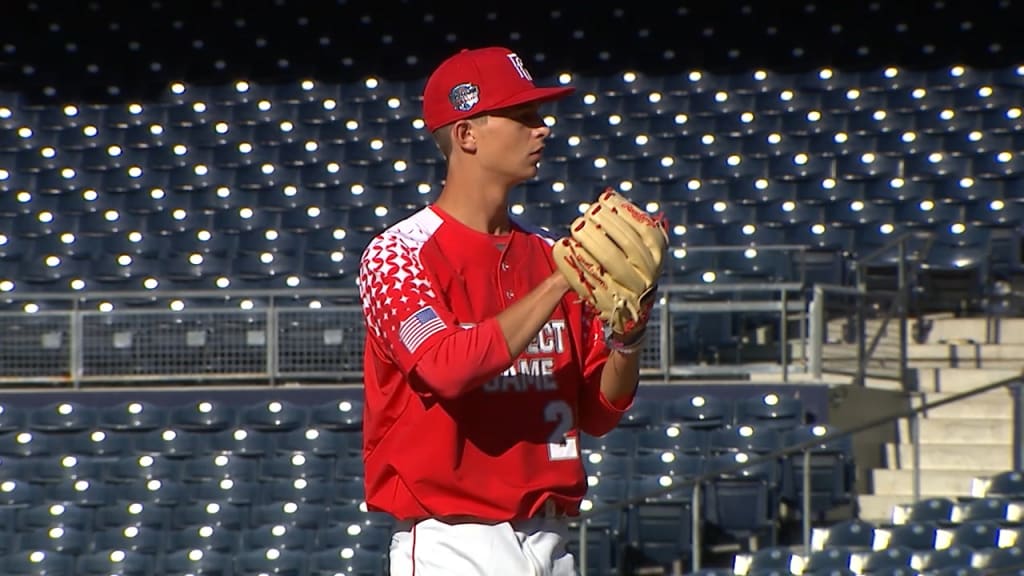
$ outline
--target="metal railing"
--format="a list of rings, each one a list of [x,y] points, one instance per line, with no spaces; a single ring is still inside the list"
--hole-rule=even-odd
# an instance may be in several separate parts
[[[361,381],[365,326],[356,288],[328,290],[229,290],[54,293],[6,293],[3,300],[40,306],[39,312],[0,311],[0,383],[85,386],[126,382],[170,383],[204,381],[235,381],[276,383],[294,381]],[[780,371],[785,382],[795,361],[804,365],[803,354],[795,360],[789,350],[791,317],[797,317],[797,334],[804,352],[809,349],[802,266],[795,281],[775,283],[760,282],[666,283],[660,287],[661,296],[649,325],[657,337],[649,339],[641,354],[641,369],[646,380],[741,372],[742,366],[714,359],[700,364],[679,357],[679,350],[690,350],[689,344],[680,344],[676,319],[711,314],[757,314],[762,322],[778,326],[776,363],[762,369]],[[799,252],[804,246],[758,246],[761,252]],[[741,247],[693,247],[690,251],[724,252],[750,249]],[[169,303],[176,300],[189,303],[184,309],[157,308],[154,302]]]
[[[799,454],[803,457],[802,470],[803,490],[801,503],[802,539],[805,555],[809,555],[811,551],[811,515],[810,466],[811,455],[815,447],[886,425],[893,425],[904,418],[913,421],[931,410],[1003,388],[1007,389],[1013,403],[1013,466],[1018,470],[1024,464],[1024,376],[998,381],[894,414],[870,420],[844,430],[836,430],[823,436],[761,455],[752,455],[747,461],[700,474],[659,490],[637,496],[609,506],[598,507],[582,512],[576,520],[579,534],[579,561],[581,576],[587,575],[587,537],[588,519],[614,511],[625,511],[670,494],[691,490],[690,508],[692,525],[691,536],[691,572],[702,569],[702,528],[703,523],[702,490],[709,483],[726,474],[734,474],[758,465],[775,462],[785,457]],[[919,485],[920,469],[916,461],[914,469],[915,484]],[[916,490],[912,500],[916,502],[921,498]],[[912,440],[916,444],[920,441],[915,431]],[[681,566],[676,566],[677,575],[682,573]]]

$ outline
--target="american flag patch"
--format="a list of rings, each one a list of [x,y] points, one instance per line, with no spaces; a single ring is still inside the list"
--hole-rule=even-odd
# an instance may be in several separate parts
[[[431,306],[426,306],[413,314],[399,325],[399,338],[411,354],[420,346],[427,338],[447,327]]]

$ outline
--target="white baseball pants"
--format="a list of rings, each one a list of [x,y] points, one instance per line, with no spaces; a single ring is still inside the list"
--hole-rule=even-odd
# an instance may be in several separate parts
[[[543,517],[520,522],[491,524],[471,523],[448,524],[434,519],[423,520],[410,527],[402,526],[393,535],[390,548],[390,576],[576,576],[575,559],[565,548],[568,529],[564,520]]]

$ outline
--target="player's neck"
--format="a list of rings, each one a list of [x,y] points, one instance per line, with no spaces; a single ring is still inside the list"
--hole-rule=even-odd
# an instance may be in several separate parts
[[[506,234],[511,231],[507,205],[508,189],[503,185],[488,185],[481,183],[479,179],[461,179],[449,173],[445,186],[435,203],[437,207],[469,228],[483,233],[497,235]]]

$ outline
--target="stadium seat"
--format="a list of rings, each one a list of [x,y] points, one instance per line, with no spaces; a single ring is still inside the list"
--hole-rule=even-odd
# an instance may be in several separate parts
[[[740,452],[729,452],[709,457],[706,466],[708,472],[717,473],[716,477],[707,483],[704,519],[735,541],[755,540],[759,545],[773,545],[777,543],[779,514],[778,467],[774,461],[765,460],[745,465],[756,456]]]
[[[141,528],[134,526],[94,532],[92,536],[92,547],[99,551],[120,550],[149,554],[153,556],[164,550],[166,534],[162,530],[155,528]]]
[[[816,551],[838,547],[859,552],[872,550],[874,539],[875,525],[859,519],[851,519],[837,522],[830,526],[812,529],[812,550]]]
[[[665,408],[665,417],[670,422],[692,428],[714,428],[724,426],[731,423],[733,419],[734,409],[733,403],[723,397],[716,395],[703,393],[673,398],[668,402]]]
[[[184,576],[188,574],[201,574],[213,576],[225,576],[231,573],[231,555],[213,550],[205,550],[198,548],[176,550],[165,555],[157,570],[161,574],[172,576]]]
[[[17,548],[23,551],[41,551],[72,555],[77,555],[86,551],[91,545],[91,533],[69,527],[62,527],[58,526],[47,529],[19,534],[17,541]]]
[[[786,432],[782,443],[788,447],[808,444],[807,449],[810,454],[809,464],[812,512],[819,514],[827,512],[837,505],[850,504],[854,494],[855,475],[854,456],[851,437],[847,436],[822,440],[826,437],[836,434],[837,430],[827,425],[813,424],[798,426]],[[782,487],[783,498],[794,504],[803,501],[803,470],[804,460],[803,451],[784,456]]]
[[[260,462],[242,455],[226,454],[203,454],[188,459],[184,464],[182,472],[182,480],[189,483],[215,481],[227,478],[238,481],[253,481],[258,479],[260,475]]]
[[[802,573],[808,576],[852,576],[851,563],[852,552],[840,547],[830,547],[823,550],[814,551],[805,558]]]
[[[280,432],[293,430],[306,424],[307,416],[306,412],[302,407],[286,401],[275,400],[245,407],[242,409],[239,419],[240,425],[263,431]]]
[[[936,539],[936,548],[943,548],[980,549],[1001,547],[1001,525],[997,522],[972,522],[955,526],[951,526],[940,531]]]
[[[242,529],[247,519],[245,507],[217,501],[199,501],[195,500],[176,506],[171,511],[170,518],[162,521],[168,522],[171,534],[185,533],[198,530],[202,527],[213,527],[219,531],[228,533]],[[199,546],[190,536],[181,538],[169,544],[170,549],[178,549]],[[149,506],[146,510],[153,509],[160,510]]]
[[[938,533],[938,528],[936,524],[925,522],[916,522],[888,527],[879,527],[875,532],[875,548],[879,549],[896,547],[909,549],[914,551],[931,550],[936,549],[936,540]]]
[[[335,402],[329,402],[315,406],[312,410],[310,417],[310,425],[316,427],[332,430],[359,430],[362,425],[362,414],[363,408],[361,402],[352,400],[343,400]]]
[[[252,505],[249,526],[256,527],[267,524],[292,526],[300,528],[315,529],[322,527],[324,520],[322,511],[324,505],[316,503],[279,502]]]
[[[162,530],[168,527],[168,520],[169,514],[168,509],[163,507],[118,499],[114,502],[95,509],[95,529],[102,530],[123,529],[130,526],[144,527]]]
[[[953,570],[972,569],[973,549],[964,547],[952,546],[939,550],[927,551],[918,555],[914,567],[921,572],[934,573],[941,571],[948,573]]]
[[[38,550],[28,549],[5,555],[0,560],[0,566],[5,574],[12,576],[35,576],[41,574],[52,574],[56,576],[70,576],[74,574],[74,554],[47,550]]]
[[[953,499],[946,497],[930,497],[921,499],[917,502],[900,505],[894,508],[893,515],[893,524],[924,522],[930,522],[942,526],[951,524],[953,512],[956,507],[956,503]]]
[[[168,422],[170,426],[187,431],[200,432],[212,432],[224,430],[237,423],[237,410],[227,402],[200,400],[192,403],[171,407]]]
[[[107,576],[111,574],[117,574],[125,576],[149,576],[153,574],[154,564],[154,556],[147,551],[118,548],[100,548],[78,557],[75,572],[84,576]]]
[[[386,572],[387,559],[384,553],[374,551],[370,552],[357,551],[350,547],[336,544],[332,544],[318,549],[310,556],[310,574],[318,576],[331,576],[335,574],[350,574],[354,576],[383,576]]]
[[[989,478],[985,487],[985,495],[989,497],[1000,498],[1006,498],[1016,500],[1024,498],[1024,475],[1021,471],[1015,470],[1008,470],[999,473]]]
[[[97,425],[103,428],[118,431],[136,432],[157,429],[163,427],[167,420],[167,414],[163,407],[146,401],[128,400],[112,406],[100,407]]]
[[[734,420],[736,424],[747,424],[764,426],[780,429],[790,429],[806,423],[807,415],[803,403],[800,398],[790,394],[769,392],[762,395],[745,397],[738,400],[735,404],[735,413]]]
[[[907,570],[909,575],[912,566],[915,550],[908,548],[893,545],[866,553],[862,558],[859,573],[884,573],[891,574],[893,570]]]
[[[691,455],[705,455],[708,449],[708,431],[704,429],[690,426],[682,426],[675,424],[670,424],[665,426],[637,431],[636,438],[636,450],[638,454],[653,452],[659,453],[667,451]]]
[[[64,526],[87,531],[93,528],[93,517],[92,510],[86,507],[52,502],[39,502],[29,504],[27,507],[11,510],[16,513],[16,518],[7,527],[23,531],[31,531],[46,530],[51,527]]]
[[[64,401],[37,407],[29,413],[28,425],[31,430],[46,432],[79,432],[92,427],[96,424],[97,416],[95,408],[75,402]]]
[[[196,436],[192,433],[181,429],[169,428],[159,428],[138,433],[135,439],[135,447],[137,452],[141,454],[162,455],[171,458],[188,458],[195,454],[200,453],[202,449]]]

